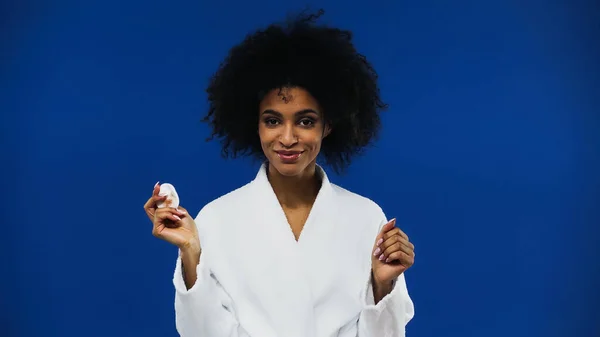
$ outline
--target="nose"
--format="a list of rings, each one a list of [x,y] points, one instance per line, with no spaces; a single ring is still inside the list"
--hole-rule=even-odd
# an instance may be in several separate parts
[[[280,143],[285,147],[291,147],[297,143],[297,138],[295,132],[295,130],[293,126],[288,124],[283,129],[282,127],[282,132],[280,136]]]

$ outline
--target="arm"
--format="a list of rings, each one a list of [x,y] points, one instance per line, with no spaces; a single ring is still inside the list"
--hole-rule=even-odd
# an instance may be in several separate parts
[[[376,256],[371,261],[369,277],[365,289],[366,293],[364,307],[359,317],[358,328],[358,337],[404,337],[406,326],[414,315],[414,305],[408,293],[403,270],[407,269],[402,265],[389,265],[384,261],[380,262]],[[381,223],[379,227],[379,234],[376,238],[377,242],[388,242],[391,234],[399,230],[394,229],[395,221],[387,221],[384,213],[380,210]],[[378,247],[385,251],[386,243],[376,244],[373,251]]]
[[[375,297],[374,290],[376,291],[377,287],[374,289],[371,277],[367,285],[367,294],[365,300],[365,306],[360,315],[358,330],[358,337],[405,337],[405,328],[408,323],[414,316],[414,308],[413,303],[408,293],[404,276],[402,273],[397,279],[390,293],[386,295],[379,301],[375,304]]]
[[[196,266],[198,266],[200,261],[201,251],[200,247],[191,247],[188,249],[184,249],[180,250],[180,255],[182,267],[182,275],[187,291],[196,283],[197,279],[197,270]]]
[[[248,337],[248,335],[239,324],[232,309],[232,300],[219,283],[205,263],[206,258],[203,253],[200,259],[200,252],[196,255],[186,250],[180,252],[176,265],[173,281],[176,290],[175,299],[176,327],[181,337],[200,337],[204,336],[219,337]]]
[[[173,282],[175,289],[175,303],[176,327],[181,337],[248,337],[248,335],[240,325],[238,321],[234,310],[233,301],[212,272],[210,267],[211,259],[210,239],[215,237],[206,231],[207,225],[218,222],[210,207],[204,207],[194,220],[200,239],[192,244],[184,245],[180,247],[173,278]]]
[[[209,204],[202,208],[194,220],[183,207],[159,207],[159,204],[164,204],[168,197],[159,195],[161,187],[158,182],[154,187],[153,193],[144,206],[147,215],[153,224],[152,234],[180,248],[174,274],[176,326],[177,330],[182,337],[201,337],[205,336],[218,337],[248,337],[248,335],[240,326],[233,311],[233,302],[207,266],[206,261],[212,261],[206,254],[207,249],[202,253],[200,247],[210,243],[211,235],[207,235],[205,227],[219,223]],[[172,194],[177,196],[171,185]]]
[[[373,274],[371,272],[371,281],[372,291],[374,303],[375,305],[381,301],[382,299],[393,291],[396,280],[393,281],[388,283],[384,283],[380,284],[376,282],[374,282]]]

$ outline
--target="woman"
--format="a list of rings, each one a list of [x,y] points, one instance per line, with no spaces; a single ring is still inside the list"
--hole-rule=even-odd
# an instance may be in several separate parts
[[[413,304],[408,294],[403,273],[414,263],[414,246],[393,220],[389,221],[376,203],[331,183],[322,167],[316,164],[318,156],[338,173],[346,168],[354,155],[359,154],[376,136],[380,126],[379,111],[387,106],[381,101],[373,67],[352,47],[351,32],[314,24],[320,14],[301,17],[284,25],[272,25],[249,36],[232,50],[212,79],[207,90],[210,107],[205,119],[213,128],[213,137],[221,138],[224,155],[251,155],[263,160],[263,164],[252,182],[207,204],[193,220],[184,208],[156,208],[161,200],[158,183],[144,208],[154,225],[152,234],[177,246],[179,253],[174,274],[176,325],[181,336],[238,337],[405,336],[405,326],[413,316]]]

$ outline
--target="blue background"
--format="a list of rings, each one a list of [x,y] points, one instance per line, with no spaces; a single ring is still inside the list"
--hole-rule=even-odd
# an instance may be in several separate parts
[[[103,1],[2,2],[0,6],[0,93],[3,189],[0,296],[0,336],[64,336],[175,336],[172,276],[177,249],[153,237],[142,207],[157,180],[176,184],[184,205],[194,214],[207,202],[253,179],[258,166],[249,160],[226,161],[220,158],[218,143],[204,143],[209,129],[199,121],[206,109],[205,85],[228,49],[250,31],[310,5],[327,9],[322,21],[355,30],[356,46],[371,60],[380,74],[383,97],[392,107],[385,115],[382,139],[343,176],[330,175],[334,182],[373,199],[409,234],[418,251],[416,264],[406,275],[417,313],[407,329],[410,337],[449,336],[600,336],[600,276],[598,228],[600,224],[600,151],[598,131],[600,124],[600,6],[590,1],[366,1],[353,6],[349,2],[219,1]]]

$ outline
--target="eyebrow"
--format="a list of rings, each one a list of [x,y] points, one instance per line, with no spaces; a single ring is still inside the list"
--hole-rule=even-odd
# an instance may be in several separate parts
[[[297,116],[304,115],[306,114],[313,113],[318,115],[318,112],[312,109],[308,108],[309,109],[305,109],[295,112],[294,115]],[[261,113],[261,115],[270,114],[275,115],[279,117],[280,117],[283,115],[279,112],[271,109],[267,109]]]

